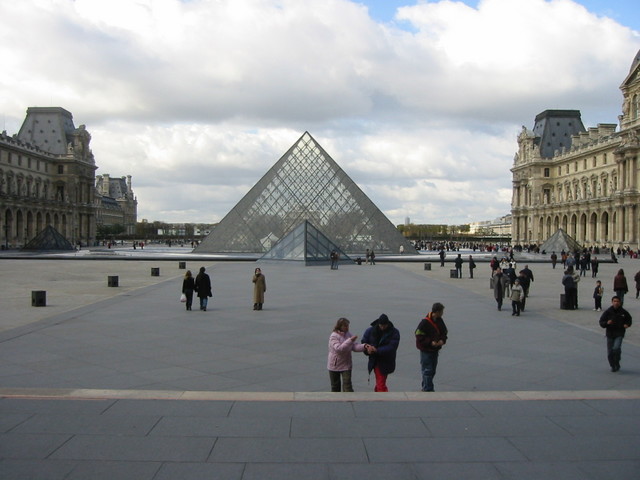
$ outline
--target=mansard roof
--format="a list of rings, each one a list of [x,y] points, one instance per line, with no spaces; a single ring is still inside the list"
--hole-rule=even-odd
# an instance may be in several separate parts
[[[27,114],[17,136],[19,140],[37,146],[42,150],[52,154],[63,155],[67,153],[67,146],[70,141],[68,137],[75,131],[72,114],[63,108],[59,107],[28,107]]]
[[[633,60],[630,68],[629,73],[623,82],[621,88],[632,82],[637,76],[640,69],[640,49]]]
[[[536,116],[533,131],[538,140],[541,157],[545,158],[549,158],[553,157],[556,151],[562,151],[563,148],[570,149],[572,141],[570,137],[586,130],[581,119],[581,114],[579,110],[545,110]]]

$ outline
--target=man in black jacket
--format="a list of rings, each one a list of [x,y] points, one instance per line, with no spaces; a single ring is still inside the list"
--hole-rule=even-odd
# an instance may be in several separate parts
[[[433,392],[434,388],[433,379],[436,374],[439,352],[448,339],[448,331],[442,317],[444,310],[444,305],[440,303],[434,303],[430,312],[419,324],[415,332],[416,342],[416,346],[420,351],[420,360],[422,376],[422,391],[427,392]]]
[[[599,321],[600,326],[606,329],[607,347],[607,353],[608,359],[612,372],[616,372],[620,369],[621,351],[622,341],[625,335],[626,329],[630,327],[632,323],[632,317],[622,306],[621,298],[617,296],[612,296],[612,306],[604,311]]]

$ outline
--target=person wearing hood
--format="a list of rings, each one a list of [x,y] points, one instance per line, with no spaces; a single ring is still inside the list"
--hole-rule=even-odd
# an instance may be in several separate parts
[[[364,352],[369,358],[368,365],[368,371],[370,375],[373,370],[375,375],[376,383],[374,390],[376,392],[389,392],[386,383],[387,376],[395,371],[396,363],[396,354],[399,344],[400,338],[400,334],[386,314],[381,314],[364,333],[362,337],[362,343],[366,344]]]

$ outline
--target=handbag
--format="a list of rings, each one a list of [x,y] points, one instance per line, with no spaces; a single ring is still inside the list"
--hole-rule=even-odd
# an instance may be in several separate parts
[[[187,299],[186,295],[184,293],[182,294],[181,295],[179,301],[182,303],[186,303]]]

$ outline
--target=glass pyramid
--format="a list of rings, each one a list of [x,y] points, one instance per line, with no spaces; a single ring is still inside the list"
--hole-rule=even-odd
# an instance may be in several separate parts
[[[274,245],[271,250],[261,257],[258,261],[281,260],[304,261],[305,265],[330,265],[330,253],[335,250],[339,255],[340,263],[344,262],[353,263],[353,261],[336,245],[309,222],[305,220]]]
[[[342,251],[351,254],[363,254],[368,247],[378,253],[398,253],[401,245],[407,252],[412,251],[411,245],[385,216],[314,139],[307,131],[300,138],[234,207],[193,252],[198,253],[264,253],[302,222],[308,220],[327,237],[333,240]]]
[[[49,225],[25,245],[21,250],[74,250],[73,245],[52,226]]]

